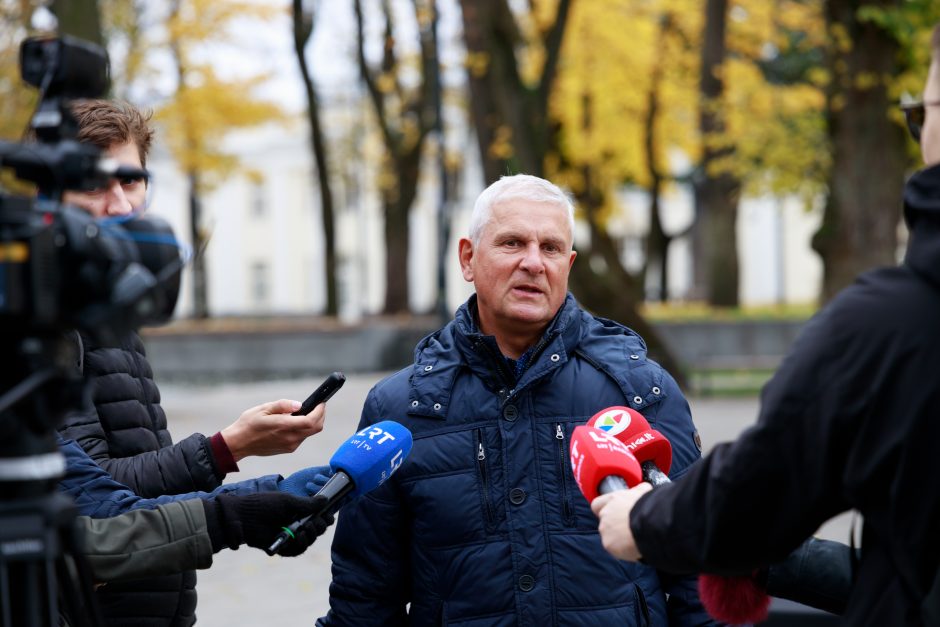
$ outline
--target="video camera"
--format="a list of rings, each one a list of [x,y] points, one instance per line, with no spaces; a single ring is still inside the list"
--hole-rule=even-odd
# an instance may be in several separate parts
[[[176,303],[183,260],[180,247],[166,221],[153,216],[96,220],[83,210],[61,203],[66,190],[93,190],[107,185],[111,179],[148,177],[146,172],[104,159],[97,148],[77,142],[78,125],[70,109],[70,99],[102,97],[109,86],[109,64],[103,48],[70,37],[25,39],[20,48],[20,68],[23,79],[40,90],[39,102],[30,123],[29,139],[20,143],[0,142],[0,167],[13,170],[17,178],[34,183],[39,191],[34,198],[0,193],[0,371],[0,626],[51,627],[68,615],[72,625],[95,625],[97,612],[74,527],[73,506],[54,489],[66,466],[57,448],[55,431],[67,411],[84,408],[84,383],[79,364],[81,349],[79,332],[86,333],[101,344],[112,344],[142,325],[167,321]]]
[[[107,342],[145,324],[164,322],[170,317],[177,299],[182,264],[179,246],[166,222],[154,216],[138,216],[119,225],[96,220],[82,210],[60,204],[65,190],[87,190],[102,187],[112,178],[146,176],[146,172],[122,166],[102,157],[96,147],[76,142],[77,125],[69,109],[69,99],[102,96],[109,84],[108,60],[104,51],[92,44],[68,37],[25,39],[20,48],[20,67],[23,80],[40,89],[40,100],[30,125],[36,141],[24,143],[0,142],[0,166],[13,169],[18,178],[35,183],[39,190],[37,199],[0,194],[0,326],[4,334],[77,328]]]

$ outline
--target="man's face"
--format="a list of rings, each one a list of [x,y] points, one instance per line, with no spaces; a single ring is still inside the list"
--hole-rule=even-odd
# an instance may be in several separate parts
[[[106,186],[90,191],[68,191],[63,196],[63,202],[77,206],[85,210],[97,218],[127,214],[136,209],[143,209],[146,201],[147,182],[142,178],[132,179],[111,179]],[[142,165],[136,144],[132,141],[124,144],[113,145],[103,155],[116,160],[119,164],[141,169]]]
[[[922,154],[926,165],[931,166],[940,163],[940,103],[940,65],[940,61],[935,59],[931,64],[924,90],[923,100],[925,104],[925,117],[920,140]]]
[[[572,248],[572,237],[565,208],[555,204],[517,200],[508,200],[492,207],[490,219],[483,229],[477,246],[468,239],[461,239],[459,246],[462,274],[467,282],[473,282],[477,293],[481,330],[492,334],[498,328],[508,331],[544,326],[553,318],[566,297],[569,271],[576,255]]]

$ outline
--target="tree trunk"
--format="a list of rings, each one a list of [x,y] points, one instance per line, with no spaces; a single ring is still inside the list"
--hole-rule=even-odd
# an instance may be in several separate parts
[[[701,281],[705,299],[710,305],[732,307],[739,305],[738,286],[739,271],[736,236],[737,207],[741,188],[740,181],[719,163],[728,161],[734,152],[734,147],[727,143],[723,97],[724,91],[721,69],[726,57],[725,33],[727,24],[728,0],[707,0],[705,28],[702,55],[701,79],[700,128],[704,144],[700,178],[696,186],[696,256],[698,267],[695,278]]]
[[[659,57],[654,65],[648,97],[645,125],[644,150],[650,182],[649,193],[650,197],[649,216],[650,225],[646,243],[646,256],[641,283],[644,287],[644,297],[650,270],[659,271],[657,291],[650,299],[665,302],[668,298],[668,249],[672,238],[665,233],[660,216],[660,196],[664,179],[659,169],[657,161],[658,150],[656,132],[656,126],[659,109],[659,92],[664,69],[663,57]],[[666,37],[672,20],[667,14],[661,18],[660,41]]]
[[[618,321],[638,333],[646,342],[650,356],[657,361],[672,374],[682,388],[688,386],[684,370],[655,330],[640,314],[635,305],[640,300],[636,295],[641,291],[641,287],[632,276],[623,268],[616,245],[607,232],[598,223],[596,215],[605,202],[595,189],[595,194],[578,196],[578,202],[586,214],[591,233],[591,248],[579,249],[579,254],[572,267],[570,287],[582,306],[598,315]]]
[[[554,78],[565,25],[571,0],[559,0],[555,25],[544,36],[546,61],[538,85],[533,88],[524,84],[520,74],[515,50],[523,42],[507,0],[461,0],[465,41],[468,52],[476,62],[469,68],[470,108],[476,131],[486,182],[492,182],[507,174],[523,173],[544,176],[544,160],[552,142],[547,115],[548,98]]]
[[[316,167],[321,210],[321,220],[324,237],[324,275],[326,290],[326,315],[335,317],[338,313],[337,277],[337,265],[335,245],[334,206],[326,150],[326,145],[319,114],[320,109],[319,100],[306,60],[304,52],[314,27],[314,18],[312,12],[304,14],[302,0],[292,0],[292,8],[294,47],[307,98],[307,109],[312,148]]]
[[[189,193],[190,232],[193,248],[195,252],[192,267],[193,293],[193,317],[199,319],[205,319],[210,316],[208,302],[206,251],[207,239],[202,228],[202,205],[200,196],[198,174],[190,173],[188,177]]]
[[[408,253],[410,245],[409,215],[411,206],[417,194],[418,168],[422,157],[419,147],[398,159],[395,169],[398,174],[398,183],[393,195],[389,195],[384,199],[385,211],[385,222],[384,229],[386,245],[386,292],[383,313],[388,314],[406,313],[410,311]]]
[[[90,41],[101,46],[105,45],[102,32],[99,9],[97,0],[53,0],[50,8],[59,21],[59,34],[65,34]]]
[[[900,3],[896,0],[862,1],[858,0],[828,0],[826,7],[827,27],[845,29],[852,46],[847,49],[833,44],[829,60],[832,79],[827,101],[828,134],[832,143],[833,165],[830,175],[829,191],[822,224],[813,239],[813,247],[821,256],[824,267],[821,299],[825,302],[850,283],[858,274],[876,266],[896,264],[897,240],[896,235],[901,207],[900,199],[907,162],[904,130],[887,117],[892,105],[885,80],[899,73],[899,44],[892,35],[871,21],[860,21],[857,14],[861,4],[894,7]],[[857,79],[868,76],[877,80],[863,82]]]

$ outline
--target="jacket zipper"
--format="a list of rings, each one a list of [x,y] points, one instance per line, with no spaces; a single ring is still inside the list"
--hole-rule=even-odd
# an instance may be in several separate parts
[[[476,431],[477,436],[476,443],[476,456],[481,488],[482,492],[481,496],[488,530],[495,522],[495,518],[490,500],[490,489],[486,463],[486,454],[483,442],[483,432],[481,428]]]
[[[635,582],[634,587],[637,603],[638,624],[642,627],[648,627],[651,622],[650,612],[649,609],[645,594],[641,586]]]
[[[563,517],[565,524],[570,526],[573,522],[572,507],[570,500],[569,487],[569,472],[565,463],[566,453],[565,436],[563,428],[561,423],[556,423],[554,436],[556,441],[559,474],[561,478],[562,502]]]

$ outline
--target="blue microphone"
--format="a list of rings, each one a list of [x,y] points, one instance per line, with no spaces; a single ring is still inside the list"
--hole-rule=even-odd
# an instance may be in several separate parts
[[[273,556],[284,543],[295,536],[297,532],[313,518],[331,510],[347,495],[358,497],[381,485],[400,467],[412,448],[412,435],[407,428],[393,421],[381,421],[363,429],[347,439],[336,451],[330,460],[330,467],[334,474],[313,498],[324,496],[322,508],[284,528],[266,552]]]

